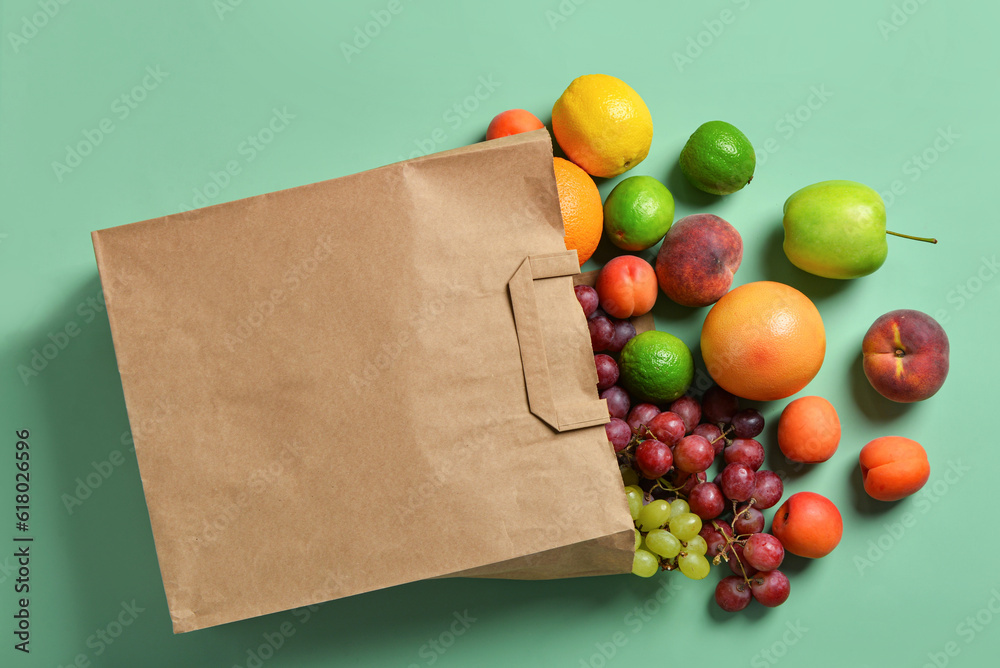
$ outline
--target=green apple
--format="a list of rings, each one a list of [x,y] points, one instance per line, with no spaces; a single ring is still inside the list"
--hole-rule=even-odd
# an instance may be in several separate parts
[[[801,269],[819,276],[838,279],[851,279],[871,274],[883,265],[888,253],[887,234],[936,243],[936,240],[897,234],[886,230],[886,214],[884,202],[876,191],[861,183],[843,180],[833,180],[818,183],[805,187],[791,195],[785,203],[783,222],[785,234],[783,248],[790,261]]]

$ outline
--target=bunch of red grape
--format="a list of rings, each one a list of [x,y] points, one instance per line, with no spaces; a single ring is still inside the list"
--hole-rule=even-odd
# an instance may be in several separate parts
[[[766,453],[757,438],[764,429],[764,417],[755,408],[740,409],[738,398],[718,386],[710,387],[699,400],[686,395],[663,407],[648,403],[632,404],[628,392],[617,384],[618,367],[613,356],[636,332],[627,320],[615,321],[599,311],[596,290],[578,285],[575,292],[588,317],[601,397],[606,399],[611,419],[605,430],[618,458],[630,511],[636,526],[636,548],[632,573],[647,578],[662,570],[678,570],[692,579],[706,578],[712,566],[726,562],[734,574],[722,579],[716,587],[715,600],[722,609],[732,612],[744,609],[752,598],[769,607],[780,605],[789,595],[789,580],[779,569],[785,550],[777,537],[764,532],[764,511],[777,505],[783,494],[783,482],[776,472],[761,469]],[[708,471],[719,459],[718,472],[709,482]]]

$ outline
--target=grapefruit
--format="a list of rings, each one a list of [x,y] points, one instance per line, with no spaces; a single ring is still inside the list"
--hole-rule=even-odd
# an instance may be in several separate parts
[[[717,384],[736,396],[758,401],[767,401],[785,398],[800,391],[815,377],[824,360],[826,343],[824,326],[820,314],[811,300],[795,288],[778,282],[761,281],[747,284],[730,291],[713,306],[705,320],[701,335],[701,350],[708,371]]]

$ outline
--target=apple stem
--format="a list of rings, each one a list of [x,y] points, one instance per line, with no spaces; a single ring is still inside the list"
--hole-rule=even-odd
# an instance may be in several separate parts
[[[893,235],[899,237],[935,244],[939,242],[934,238],[929,238],[913,236],[905,234],[893,232],[887,230],[887,234]]]

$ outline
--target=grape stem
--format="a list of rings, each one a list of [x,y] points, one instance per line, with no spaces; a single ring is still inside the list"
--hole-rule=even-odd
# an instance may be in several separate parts
[[[745,545],[747,538],[750,534],[744,534],[729,536],[726,532],[722,530],[719,524],[713,519],[712,524],[718,533],[722,535],[726,541],[726,545],[720,553],[727,562],[730,561],[727,552],[731,551],[730,546],[733,544]],[[742,573],[744,580],[749,587],[751,583],[741,559],[736,555],[733,549],[732,553],[736,560]],[[746,508],[738,514],[736,511],[737,502],[733,501],[733,511],[735,514],[733,521],[735,523],[739,516],[746,512],[756,499],[751,498]]]
[[[683,486],[679,487],[672,487],[662,476],[655,481],[653,488],[658,487],[666,491],[671,492],[679,492]],[[678,496],[684,496],[679,494]]]
[[[734,516],[733,521],[734,525],[742,515],[747,514],[749,510],[755,502],[755,498],[751,497],[746,506],[741,511],[737,512],[737,502],[732,500]]]

